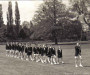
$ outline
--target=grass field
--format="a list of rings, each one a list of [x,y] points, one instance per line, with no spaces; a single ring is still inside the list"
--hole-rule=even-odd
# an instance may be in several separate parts
[[[83,64],[84,67],[82,69],[81,67],[75,68],[74,61],[74,50],[75,52],[74,47],[76,45],[61,45],[61,46],[63,50],[63,56],[65,64],[53,65],[47,64],[43,64],[40,62],[37,63],[33,61],[27,61],[23,60],[22,62],[22,60],[10,57],[6,57],[5,52],[5,45],[0,45],[0,75],[90,75],[90,44],[84,44],[81,46],[82,50]],[[56,46],[55,46],[56,48],[58,47]]]

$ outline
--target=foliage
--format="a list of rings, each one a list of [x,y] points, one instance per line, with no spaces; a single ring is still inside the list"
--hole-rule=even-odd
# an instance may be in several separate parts
[[[23,23],[22,21],[22,27],[25,28],[23,27],[27,28],[30,28],[30,25],[28,21],[24,21]]]
[[[20,29],[20,16],[19,11],[18,4],[19,3],[15,2],[16,6],[15,7],[15,19],[16,29],[17,37],[18,37]]]
[[[4,42],[3,41],[5,42],[7,40],[6,35],[6,25],[3,25],[0,29],[0,42]]]
[[[19,38],[25,39],[26,37],[25,31],[22,29],[21,29],[19,34]]]
[[[90,13],[89,15],[89,10],[87,9],[90,9],[90,0],[70,0],[71,3],[73,7],[72,6],[72,10],[73,12],[77,12],[79,16],[80,15],[84,15],[85,16],[81,19],[83,19],[86,25],[87,24],[89,26],[90,26],[90,22],[88,21],[90,21],[90,17],[87,18],[88,15],[89,17]],[[87,21],[87,19],[88,19],[88,20]]]
[[[0,3],[0,26],[1,28],[3,24],[3,20],[2,13],[3,15],[2,9],[2,5]]]
[[[9,1],[8,6],[7,19],[7,36],[9,39],[13,39],[14,32],[13,27],[13,18],[12,7],[12,3],[10,2]]]
[[[70,11],[65,9],[65,5],[63,4],[61,3],[63,2],[58,2],[58,0],[48,0],[50,1],[45,1],[40,7],[34,16],[33,21],[34,25],[33,30],[34,30],[32,36],[31,34],[30,38],[35,39],[50,40],[54,41],[55,36],[56,37],[58,41],[65,41],[65,39],[68,40],[66,39],[71,40],[76,40],[80,39],[81,31],[81,23],[77,20],[72,21],[71,18],[75,18],[76,17],[75,13],[69,12]],[[56,20],[56,25],[55,22],[55,18]],[[53,1],[55,1],[55,4],[54,3]],[[55,5],[55,9],[54,6]],[[55,33],[57,34],[54,34]]]

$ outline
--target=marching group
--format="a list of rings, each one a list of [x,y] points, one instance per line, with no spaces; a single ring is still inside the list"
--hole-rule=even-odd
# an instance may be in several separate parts
[[[57,53],[55,49],[55,48],[50,45],[50,47],[46,46],[48,45],[45,45],[41,46],[43,45],[34,44],[34,45],[33,47],[30,43],[26,43],[12,42],[7,42],[6,47],[6,55],[12,57],[16,58],[20,58],[22,60],[29,60],[39,62],[41,61],[43,63],[58,64],[59,64],[61,58],[62,63],[64,63],[62,57],[62,50],[59,46],[59,49],[57,51]]]
[[[60,60],[62,64],[64,64],[62,52],[62,50],[60,46],[58,46],[58,50],[54,49],[56,48],[51,45],[47,46],[47,44],[42,45],[38,44],[33,44],[32,46],[32,44],[28,42],[29,43],[24,43],[20,42],[22,43],[18,42],[7,42],[6,45],[6,56],[10,57],[19,58],[22,60],[24,60],[31,61],[29,60],[33,61],[45,63],[56,64],[60,64]],[[78,60],[80,57],[80,65],[78,66],[83,67],[82,64],[81,49],[79,43],[77,43],[77,45],[75,47],[75,67],[78,67],[77,62],[78,64]]]

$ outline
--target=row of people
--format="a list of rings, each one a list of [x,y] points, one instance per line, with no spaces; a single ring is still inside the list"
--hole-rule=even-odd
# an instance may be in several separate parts
[[[41,61],[43,63],[58,64],[60,63],[60,58],[61,60],[61,62],[64,63],[62,57],[62,50],[60,46],[59,46],[58,50],[54,50],[56,49],[50,45],[49,47],[46,45],[40,46],[42,45],[34,44],[34,46],[33,46],[29,43],[25,43],[11,42],[7,42],[6,47],[6,55],[9,56],[22,59],[22,60],[26,59],[24,60],[30,60],[38,62]]]
[[[60,62],[60,59],[63,64],[64,62],[63,61],[62,50],[60,46],[59,46],[57,51],[54,46],[53,48],[50,44],[50,46],[44,45],[43,46],[36,44],[35,43],[33,47],[30,43],[26,43],[12,42],[7,42],[6,47],[6,55],[9,56],[22,59],[23,60],[30,60],[38,62],[42,61],[40,62],[44,63],[57,64],[61,63]],[[80,45],[78,42],[75,47],[75,67],[78,67],[78,62],[80,59],[80,63],[79,66],[82,67],[83,67],[82,64],[81,49]]]

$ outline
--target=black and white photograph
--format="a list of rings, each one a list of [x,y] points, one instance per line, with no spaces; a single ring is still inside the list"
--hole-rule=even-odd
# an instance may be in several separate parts
[[[90,0],[0,0],[0,75],[90,75]]]

